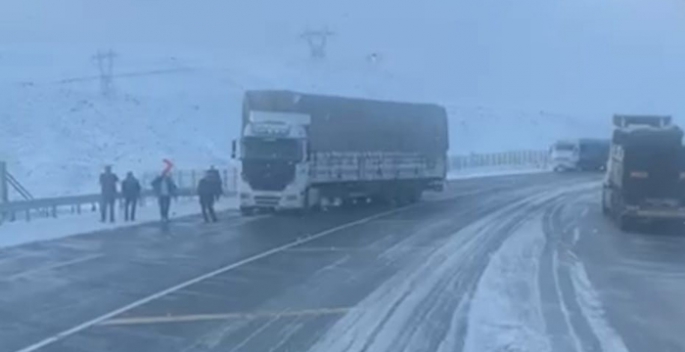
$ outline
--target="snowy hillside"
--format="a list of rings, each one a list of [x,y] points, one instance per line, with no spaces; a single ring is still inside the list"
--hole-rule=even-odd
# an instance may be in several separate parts
[[[610,0],[600,4],[587,0],[560,4],[542,0],[469,2],[441,0],[428,3],[405,0],[293,1],[257,0],[246,2],[167,0],[61,0],[34,0],[13,3],[0,11],[0,156],[23,183],[38,196],[93,191],[94,177],[104,164],[114,163],[118,170],[157,170],[161,157],[173,158],[181,169],[228,163],[231,139],[237,136],[241,93],[247,88],[287,88],[321,93],[443,103],[449,108],[453,153],[543,148],[556,138],[605,135],[612,112],[685,113],[679,95],[685,83],[685,49],[682,45],[684,3],[671,0],[648,2]],[[300,35],[305,30],[322,28],[333,31],[325,62],[313,62]],[[100,95],[98,73],[92,56],[100,50],[113,50],[114,96],[107,98]],[[635,23],[652,23],[647,28]]]

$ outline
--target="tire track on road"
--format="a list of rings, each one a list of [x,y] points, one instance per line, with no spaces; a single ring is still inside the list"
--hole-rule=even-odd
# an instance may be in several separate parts
[[[462,300],[472,295],[473,288],[488,264],[491,253],[495,252],[510,233],[524,221],[565,192],[555,192],[548,189],[544,192],[527,196],[481,218],[450,236],[449,240],[439,249],[417,259],[414,265],[409,265],[380,286],[365,299],[356,306],[360,309],[351,312],[341,319],[309,351],[344,351],[348,352],[365,351],[412,351],[437,350],[448,335],[455,331],[435,326],[432,319],[437,318],[441,325],[457,329],[459,325],[465,325],[466,317],[459,319],[463,324],[455,324],[454,315],[465,311]],[[461,350],[464,345],[448,346],[453,351]],[[439,317],[431,316],[430,312],[448,312]],[[461,341],[452,337],[453,341]]]
[[[553,350],[582,352],[587,351],[599,351],[610,352],[627,350],[621,339],[607,321],[600,300],[587,276],[584,266],[575,252],[575,247],[580,239],[579,225],[588,210],[579,211],[583,201],[588,196],[588,192],[568,196],[559,204],[546,212],[544,224],[548,242],[544,255],[547,270],[540,277],[541,283],[550,282],[554,284],[553,289],[549,289],[545,295],[550,307],[546,312],[545,316],[550,332],[554,336],[553,343],[557,345]],[[560,323],[560,315],[568,335],[559,332]],[[573,341],[568,341],[568,336]]]

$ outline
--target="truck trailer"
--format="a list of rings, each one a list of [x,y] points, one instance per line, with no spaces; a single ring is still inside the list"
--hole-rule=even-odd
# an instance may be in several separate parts
[[[685,220],[685,171],[684,164],[685,156],[682,143],[683,131],[673,123],[670,116],[634,116],[616,115],[614,119],[614,129],[607,171],[603,185],[602,208],[605,215],[612,216],[622,230],[629,230],[638,222],[668,222],[681,226]]]
[[[402,203],[417,202],[425,190],[442,190],[447,172],[448,131],[446,110],[440,105],[393,102],[308,94],[289,91],[262,90],[245,92],[242,113],[242,133],[239,141],[233,142],[233,157],[240,159],[239,197],[241,212],[247,215],[259,210],[287,210],[304,211],[315,208],[375,201]]]
[[[601,171],[605,170],[608,160],[610,145],[611,144],[609,140],[589,138],[583,138],[575,140],[567,140],[557,141],[550,149],[550,160],[554,171],[566,171],[570,170],[579,171]]]
[[[608,161],[611,142],[607,139],[582,138],[578,140],[578,150],[577,169],[583,171],[605,171]]]

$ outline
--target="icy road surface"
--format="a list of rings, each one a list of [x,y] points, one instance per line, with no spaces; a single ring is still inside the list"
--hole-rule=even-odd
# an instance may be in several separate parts
[[[305,219],[283,215],[243,218],[228,212],[219,224],[205,225],[197,218],[182,219],[165,226],[152,224],[13,247],[0,251],[0,352],[144,351],[148,352],[191,351],[333,351],[564,351],[685,351],[685,304],[685,237],[677,234],[622,234],[598,214],[599,176],[588,174],[536,174],[453,181],[445,193],[427,196],[423,203],[399,209],[371,207],[314,214]]]

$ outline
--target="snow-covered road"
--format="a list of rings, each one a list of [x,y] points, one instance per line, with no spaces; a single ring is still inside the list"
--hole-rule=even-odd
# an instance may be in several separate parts
[[[371,207],[315,214],[305,220],[282,215],[244,219],[228,213],[218,225],[201,225],[198,218],[187,218],[162,228],[151,224],[12,247],[1,252],[0,311],[5,318],[0,320],[0,352],[104,350],[109,351],[389,351],[536,351],[685,351],[685,343],[678,327],[685,323],[685,311],[680,298],[685,291],[685,260],[681,259],[685,238],[671,235],[622,234],[598,214],[597,196],[599,176],[578,174],[536,174],[453,181],[446,193],[430,196],[420,205],[397,209]]]

